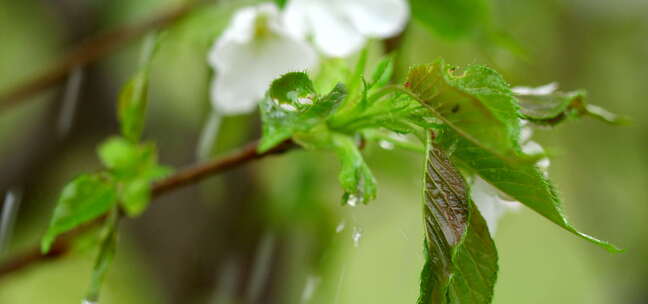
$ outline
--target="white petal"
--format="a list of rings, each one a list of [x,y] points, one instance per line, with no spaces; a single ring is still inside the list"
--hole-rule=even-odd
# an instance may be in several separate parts
[[[336,0],[291,0],[285,10],[284,20],[291,33],[300,37],[304,37],[309,33],[311,34],[315,44],[319,50],[327,56],[336,57],[346,57],[360,50],[366,41],[362,34],[358,31],[345,14]]]
[[[553,93],[558,89],[558,85],[555,81],[546,85],[537,87],[516,87],[512,88],[513,93],[514,93],[518,95],[529,95],[538,96],[549,95]]]
[[[539,154],[544,153],[544,150],[541,145],[534,141],[529,141],[522,146],[522,151],[527,154],[533,155],[534,154]],[[550,159],[545,157],[539,160],[536,165],[541,169],[542,169],[545,174],[545,176],[550,165]]]
[[[403,30],[409,18],[409,7],[407,1],[403,0],[355,0],[351,1],[345,0],[337,0],[340,6],[356,29],[362,34],[368,37],[381,38],[386,38],[394,36]]]
[[[232,18],[228,26],[214,45],[210,51],[208,56],[208,60],[210,64],[218,68],[222,69],[226,62],[223,62],[221,54],[223,51],[222,49],[233,43],[248,43],[253,39],[254,31],[254,23],[259,11],[260,7],[246,7],[237,11]]]
[[[336,9],[328,7],[324,5],[315,4],[308,7],[308,16],[310,16],[315,44],[325,54],[334,57],[346,57],[360,50],[365,42],[365,39],[342,14],[341,12]]]
[[[520,207],[519,203],[502,199],[500,195],[500,191],[495,188],[479,177],[476,177],[471,188],[471,194],[473,201],[477,206],[483,217],[486,221],[491,235],[494,235],[496,231],[498,222],[502,215],[510,211],[516,210]]]
[[[231,26],[213,48],[209,56],[209,62],[213,65],[217,72],[211,92],[212,101],[216,110],[225,115],[239,114],[249,112],[254,110],[258,101],[263,97],[271,82],[282,74],[293,71],[303,71],[312,67],[317,63],[317,56],[314,50],[306,43],[294,38],[283,31],[278,21],[278,14],[275,6],[267,4],[258,6],[252,8],[252,18],[248,17],[250,9],[245,9],[237,15],[239,19],[232,22]],[[254,37],[256,18],[261,14],[265,14],[271,34],[263,37]],[[249,35],[242,30],[250,31],[252,39],[235,39]]]
[[[527,154],[540,154],[544,152],[544,150],[541,145],[534,141],[527,141],[522,147],[522,151]]]
[[[232,68],[218,73],[212,93],[212,98],[215,108],[225,114],[238,114],[253,111],[257,103],[264,95],[272,81],[285,73],[293,71],[303,71],[315,65],[317,61],[316,53],[306,44],[288,37],[279,37],[249,45],[234,44],[227,53],[231,56],[223,59],[228,60]]]
[[[287,32],[291,34],[297,38],[303,39],[307,38],[308,34],[312,31],[310,22],[308,21],[309,17],[307,14],[310,1],[306,0],[292,0],[284,7],[282,16],[282,20]]]

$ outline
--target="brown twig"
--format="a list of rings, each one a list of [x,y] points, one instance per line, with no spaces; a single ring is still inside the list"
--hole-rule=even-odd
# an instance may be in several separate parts
[[[157,16],[143,22],[128,26],[123,26],[102,34],[89,38],[74,49],[52,66],[41,74],[1,94],[0,95],[0,111],[4,110],[17,105],[40,92],[53,86],[63,81],[66,77],[75,67],[84,66],[112,53],[132,40],[141,36],[155,29],[163,27],[173,23],[188,13],[194,6],[193,2],[186,2],[187,4],[171,9]]]
[[[158,197],[173,190],[198,182],[208,177],[218,174],[247,163],[271,155],[280,154],[297,147],[292,141],[286,140],[271,150],[261,153],[257,152],[258,142],[253,142],[245,146],[240,150],[222,158],[201,164],[182,170],[171,176],[155,184],[152,189],[153,197]],[[21,254],[9,259],[0,265],[0,278],[39,262],[55,259],[65,255],[70,252],[70,242],[76,237],[89,229],[95,223],[102,222],[103,216],[93,222],[66,233],[66,235],[57,239],[49,253],[42,255],[38,246],[30,249]]]

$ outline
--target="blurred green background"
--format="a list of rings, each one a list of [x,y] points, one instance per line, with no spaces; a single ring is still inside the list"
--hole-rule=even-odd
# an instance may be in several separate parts
[[[429,62],[440,56],[454,64],[485,63],[497,69],[513,85],[542,85],[556,80],[563,89],[587,88],[590,102],[634,118],[631,126],[611,127],[592,120],[572,121],[553,129],[538,130],[534,137],[554,155],[550,174],[560,190],[570,219],[583,231],[624,247],[625,253],[610,254],[563,231],[527,209],[504,216],[495,238],[500,257],[500,272],[493,303],[648,303],[648,205],[644,196],[648,185],[648,106],[643,101],[648,82],[648,1],[638,0],[494,0],[489,3],[491,24],[469,36],[452,39],[427,30],[423,24],[413,21],[402,36],[397,57],[397,77],[402,78],[410,64]],[[254,273],[262,252],[269,252],[268,274],[259,287],[263,303],[414,303],[418,294],[418,276],[423,262],[420,183],[422,155],[401,151],[387,151],[371,145],[364,152],[380,183],[378,199],[367,206],[340,207],[336,161],[328,154],[296,152],[266,159],[157,200],[143,217],[123,224],[117,260],[104,287],[102,303],[245,303],[255,287]],[[60,188],[74,175],[101,167],[93,153],[100,140],[118,131],[114,116],[115,100],[119,88],[134,71],[139,43],[134,44],[83,70],[83,85],[73,128],[65,137],[58,136],[55,128],[61,105],[61,88],[52,89],[28,104],[0,113],[0,190],[19,188],[24,194],[9,252],[1,253],[4,259],[36,243],[44,231]],[[207,49],[226,24],[233,9],[256,1],[214,1],[213,5],[201,8],[169,30],[154,62],[146,138],[158,142],[162,162],[180,167],[193,163],[199,134],[209,114],[208,90],[210,73],[205,61]],[[144,1],[0,0],[0,93],[43,70],[85,37],[121,24],[136,22],[178,1],[148,0]],[[78,244],[75,254],[0,278],[0,304],[79,303],[86,288],[95,252],[91,249],[91,235]],[[226,119],[214,154],[223,153],[258,136],[258,120],[252,115]],[[507,33],[511,38],[494,39],[490,28]],[[371,54],[376,58],[383,44],[374,41]],[[314,290],[311,300],[302,300],[305,288]],[[356,246],[352,239],[353,234],[362,236]]]

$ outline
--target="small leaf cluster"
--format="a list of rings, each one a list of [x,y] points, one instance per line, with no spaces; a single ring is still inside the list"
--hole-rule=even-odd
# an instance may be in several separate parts
[[[100,145],[97,152],[104,168],[98,172],[82,174],[74,179],[65,186],[59,198],[49,226],[41,242],[41,249],[43,253],[49,252],[55,240],[63,234],[105,216],[99,235],[99,250],[86,300],[93,302],[98,300],[100,288],[109,266],[115,254],[117,239],[117,226],[119,218],[124,214],[134,218],[145,211],[151,199],[153,182],[168,176],[172,170],[158,163],[156,146],[152,143],[140,142],[145,122],[149,66],[157,40],[152,39],[145,46],[142,66],[124,86],[120,94],[117,113],[121,128],[121,135],[109,138]]]
[[[495,70],[482,65],[472,65],[462,68],[446,64],[443,60],[412,67],[404,84],[390,84],[392,65],[388,58],[379,64],[369,82],[358,72],[326,94],[319,94],[306,73],[288,73],[274,82],[260,106],[263,123],[263,136],[260,151],[267,150],[290,138],[305,148],[333,151],[341,161],[339,180],[344,192],[343,201],[350,205],[371,200],[376,196],[376,181],[362,156],[361,147],[368,141],[390,139],[395,143],[402,142],[402,135],[412,135],[420,140],[419,144],[408,142],[400,146],[427,151],[424,219],[426,226],[426,265],[422,273],[420,303],[490,303],[497,270],[497,254],[484,220],[470,198],[469,186],[465,181],[478,176],[509,197],[520,202],[566,230],[613,252],[619,250],[612,245],[580,232],[569,223],[564,215],[558,194],[544,172],[536,164],[539,155],[527,155],[520,149],[521,124],[550,125],[587,115],[617,124],[621,119],[595,106],[586,104],[583,92],[556,93],[540,98],[513,94],[509,85]],[[357,65],[365,64],[362,57]]]

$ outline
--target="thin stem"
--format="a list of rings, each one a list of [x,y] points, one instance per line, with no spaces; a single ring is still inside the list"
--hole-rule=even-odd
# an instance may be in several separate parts
[[[171,176],[154,184],[152,189],[153,197],[158,197],[179,188],[199,182],[211,176],[219,174],[231,169],[268,156],[284,153],[297,147],[291,140],[286,140],[274,148],[262,153],[257,152],[258,141],[250,142],[240,150],[222,158],[201,164],[182,170]],[[94,221],[71,231],[65,234],[65,236],[59,237],[52,247],[51,251],[44,255],[40,253],[39,246],[35,246],[22,254],[6,260],[4,263],[0,264],[0,278],[39,262],[55,259],[65,255],[70,251],[70,244],[72,240],[98,223],[106,219],[104,215]]]

